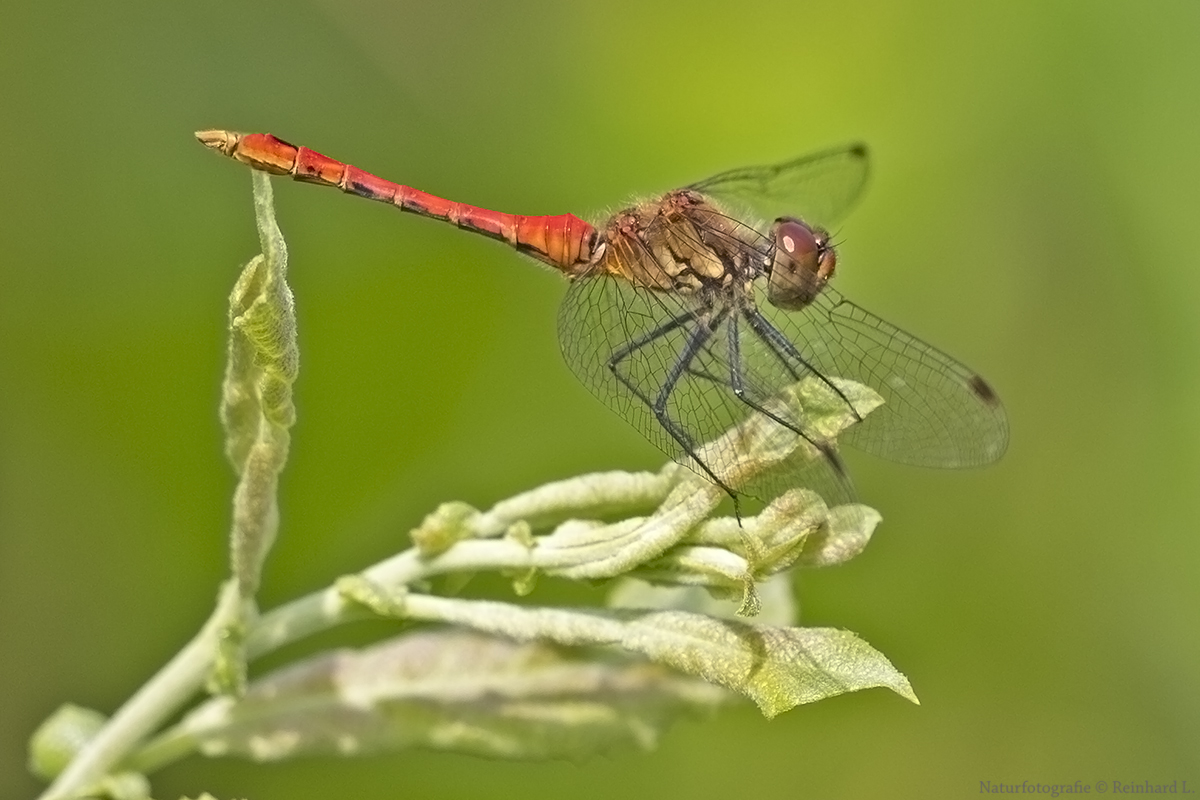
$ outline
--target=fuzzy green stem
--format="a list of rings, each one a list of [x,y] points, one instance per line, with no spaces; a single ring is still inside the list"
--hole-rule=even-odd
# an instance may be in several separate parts
[[[199,689],[213,663],[213,658],[222,629],[241,613],[241,599],[235,582],[229,581],[222,587],[215,610],[200,632],[125,703],[41,796],[39,800],[63,800],[79,796],[106,776],[135,745],[156,729]]]

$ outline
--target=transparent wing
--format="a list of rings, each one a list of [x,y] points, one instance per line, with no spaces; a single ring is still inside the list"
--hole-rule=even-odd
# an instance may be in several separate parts
[[[705,308],[686,295],[637,288],[620,279],[601,275],[575,280],[564,299],[559,316],[560,341],[566,361],[578,378],[602,401],[672,458],[729,490],[725,480],[742,455],[728,438],[715,448],[711,443],[759,410],[765,409],[781,423],[777,432],[828,446],[829,433],[801,416],[796,406],[778,403],[781,390],[806,374],[782,362],[730,307]],[[770,498],[786,488],[799,487],[815,490],[830,506],[853,501],[854,492],[836,457],[804,458],[788,462],[737,487],[736,492]]]
[[[858,448],[893,461],[927,467],[955,468],[979,466],[998,461],[1008,445],[1008,420],[998,396],[979,374],[937,349],[849,301],[827,286],[813,304],[799,312],[770,311],[771,322],[797,347],[807,365],[825,374],[848,378],[870,386],[885,398],[886,404],[846,432],[842,439]]]
[[[1008,416],[995,392],[978,373],[943,352],[851,302],[827,285],[814,302],[800,311],[782,311],[765,301],[765,275],[756,280],[760,302],[743,312],[747,320],[762,318],[779,338],[771,349],[786,359],[794,373],[847,378],[871,387],[884,398],[885,404],[843,434],[839,439],[869,453],[901,463],[938,468],[960,468],[986,465],[1000,459],[1008,445]],[[706,228],[705,237],[735,237],[767,260],[773,246],[764,236],[728,217],[721,226]],[[751,363],[746,369],[756,371],[756,382],[769,390],[780,391],[789,379],[772,364],[768,370]]]
[[[862,194],[868,175],[868,154],[865,144],[856,143],[823,151],[778,164],[743,168],[727,171],[686,187],[728,204],[745,204],[768,221],[784,216],[796,216],[808,222],[829,226],[841,220]]]

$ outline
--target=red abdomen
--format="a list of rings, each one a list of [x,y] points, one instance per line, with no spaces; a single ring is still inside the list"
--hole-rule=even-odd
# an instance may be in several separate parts
[[[203,144],[252,167],[275,174],[291,174],[296,180],[337,187],[348,193],[394,205],[405,211],[450,222],[460,227],[501,240],[569,274],[577,274],[589,263],[596,240],[595,228],[574,215],[532,216],[508,214],[448,200],[387,180],[304,147],[298,147],[269,134],[241,134],[224,131],[203,131],[195,134]]]

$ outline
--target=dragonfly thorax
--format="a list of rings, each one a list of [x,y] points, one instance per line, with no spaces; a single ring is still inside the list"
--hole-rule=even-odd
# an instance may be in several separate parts
[[[760,236],[724,214],[694,190],[678,190],[651,201],[620,211],[609,220],[598,243],[602,271],[642,288],[696,295],[726,292],[743,285],[763,273],[765,242]],[[747,241],[748,234],[758,241]]]

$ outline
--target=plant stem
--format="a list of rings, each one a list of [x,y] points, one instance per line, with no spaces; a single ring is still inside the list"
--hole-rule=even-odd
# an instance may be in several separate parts
[[[233,582],[226,582],[221,590],[216,608],[199,633],[114,714],[108,722],[41,796],[40,800],[65,800],[80,795],[103,778],[136,744],[152,732],[202,686],[214,659],[221,630],[235,618],[241,609],[241,599]]]

